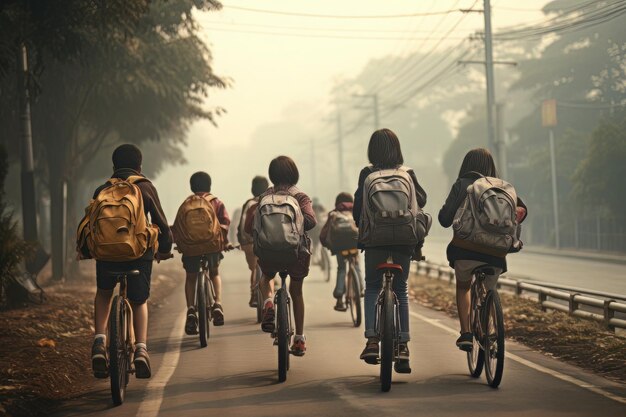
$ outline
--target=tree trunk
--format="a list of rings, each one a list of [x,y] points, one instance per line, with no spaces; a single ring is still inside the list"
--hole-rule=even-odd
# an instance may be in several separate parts
[[[50,183],[50,220],[52,267],[52,276],[54,280],[62,280],[65,276],[65,258],[66,236],[66,184],[62,176],[57,173],[51,174]]]

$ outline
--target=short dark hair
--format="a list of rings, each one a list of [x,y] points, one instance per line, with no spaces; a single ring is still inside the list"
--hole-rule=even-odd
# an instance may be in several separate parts
[[[269,183],[267,178],[263,176],[255,176],[252,181],[252,187],[251,191],[255,198],[256,197],[260,196],[263,192],[265,192],[269,186]]]
[[[296,185],[299,179],[299,172],[294,160],[287,156],[278,156],[272,160],[269,166],[269,177],[274,185]]]
[[[402,165],[404,161],[399,140],[396,134],[389,129],[385,128],[375,131],[371,136],[368,147],[368,158],[371,164],[378,168],[394,168]]]
[[[115,170],[120,169],[129,168],[137,171],[141,171],[142,161],[142,154],[139,148],[132,144],[122,144],[115,149],[112,155],[112,161]]]
[[[210,192],[211,190],[212,181],[210,176],[207,172],[200,171],[193,174],[190,178],[190,185],[192,192],[196,193],[197,192]]]
[[[354,199],[352,194],[345,192],[341,192],[336,196],[335,205],[336,206],[342,203],[350,203],[354,202]]]
[[[471,172],[476,172],[485,176],[493,177],[497,177],[497,173],[494,160],[489,150],[482,148],[477,148],[469,151],[464,158],[459,173],[459,178]]]

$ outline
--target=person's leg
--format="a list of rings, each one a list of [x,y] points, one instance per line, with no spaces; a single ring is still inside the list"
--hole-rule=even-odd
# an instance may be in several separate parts
[[[408,280],[410,269],[410,256],[408,255],[398,253],[394,253],[393,256],[394,263],[399,264],[403,269],[403,274],[395,274],[393,282],[393,289],[398,301],[400,322],[399,337],[401,344],[410,341],[409,314]]]
[[[131,301],[131,305],[133,313],[133,324],[135,335],[136,343],[142,343],[147,344],[148,315],[148,311],[147,302],[140,303],[132,302]]]
[[[345,311],[345,305],[343,301],[343,297],[346,291],[346,272],[347,268],[346,263],[346,258],[340,254],[336,254],[337,264],[337,272],[336,285],[333,292],[333,296],[337,301],[335,306],[335,310],[341,311]]]
[[[360,286],[362,292],[361,296],[365,295],[364,294],[365,288],[365,284],[363,274],[361,267],[361,259],[360,255],[357,255],[356,258],[355,269],[357,276],[359,280]]]
[[[291,279],[289,286],[289,292],[291,296],[293,308],[296,335],[304,335],[304,319],[305,309],[302,289],[303,281],[299,280]]]
[[[103,289],[97,288],[96,295],[94,301],[94,326],[96,335],[106,335],[108,321],[111,308],[111,301],[113,293],[113,289]]]
[[[262,331],[269,333],[273,332],[275,328],[274,317],[275,319],[275,313],[273,300],[274,294],[274,277],[276,272],[267,273],[264,269],[259,287],[264,300],[261,327]]]
[[[151,374],[150,359],[147,351],[148,311],[147,300],[149,299],[152,267],[152,261],[138,261],[133,264],[133,269],[139,270],[141,274],[127,281],[128,289],[127,293],[133,312],[133,326],[136,340],[134,358],[135,371],[136,378],[150,378]]]
[[[215,293],[215,303],[221,305],[222,296],[222,282],[221,277],[219,273],[219,268],[213,268],[209,270],[209,275],[213,285]]]
[[[377,298],[382,286],[382,274],[377,270],[377,266],[381,263],[386,261],[389,252],[376,249],[365,249],[365,281],[366,285],[364,302],[365,324],[365,338],[377,337],[375,326],[376,312],[376,306]]]
[[[472,271],[484,263],[470,260],[458,260],[454,262],[456,286],[456,295],[457,309],[459,317],[460,329],[461,334],[455,343],[459,348],[466,351],[471,350],[473,343],[473,335],[471,329],[470,323],[471,295],[470,291],[472,279]]]
[[[195,300],[198,272],[186,272],[185,291],[186,303],[188,308],[191,308],[195,306]]]

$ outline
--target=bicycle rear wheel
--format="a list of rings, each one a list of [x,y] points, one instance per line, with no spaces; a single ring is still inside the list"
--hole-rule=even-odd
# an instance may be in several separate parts
[[[265,300],[263,298],[260,288],[260,280],[263,279],[263,276],[259,266],[257,266],[256,272],[256,276],[255,293],[257,300],[256,315],[257,313],[257,323],[261,323],[262,319],[263,304]]]
[[[200,344],[203,348],[207,346],[210,332],[209,319],[207,312],[207,280],[204,272],[200,272],[198,275],[196,293],[197,301],[198,327]]]
[[[484,331],[485,363],[485,372],[488,384],[494,388],[498,387],[502,379],[505,355],[504,323],[501,305],[498,293],[494,290],[490,290],[487,295],[485,305]]]
[[[471,294],[470,317],[470,321],[471,331],[474,333],[472,350],[467,353],[467,361],[470,374],[473,378],[478,378],[481,374],[483,370],[484,360],[484,351],[481,346],[482,342],[478,339],[482,333],[480,326],[481,326],[481,317],[477,316],[476,302],[477,303],[475,294],[472,288]]]
[[[282,288],[277,291],[276,298],[276,312],[277,324],[276,329],[278,341],[278,378],[279,382],[284,382],[287,378],[287,373],[289,366],[289,314],[287,304],[287,296],[285,288]]]
[[[116,295],[113,300],[112,304],[112,308],[108,324],[109,334],[110,384],[113,403],[117,406],[123,403],[125,396],[125,392],[128,381],[129,360],[127,347],[126,316],[126,305],[122,297]]]
[[[349,263],[348,276],[347,301],[349,305],[351,316],[354,327],[358,327],[361,325],[362,317],[362,313],[360,291],[361,293],[360,286],[356,272],[352,263]]]
[[[380,374],[381,390],[386,393],[391,389],[392,372],[394,352],[394,301],[392,289],[389,287],[384,296],[384,303],[381,309],[380,327],[381,331],[380,344],[381,342],[381,361]]]

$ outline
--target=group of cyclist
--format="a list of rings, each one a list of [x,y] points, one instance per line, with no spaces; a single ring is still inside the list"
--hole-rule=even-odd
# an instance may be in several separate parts
[[[211,177],[205,172],[197,172],[190,177],[191,195],[206,200],[203,206],[192,206],[198,199],[183,202],[172,232],[163,212],[156,188],[142,173],[142,153],[135,145],[125,144],[114,150],[112,157],[114,171],[110,179],[94,192],[93,200],[102,199],[101,193],[108,193],[118,181],[132,182],[141,195],[138,210],[150,218],[156,234],[145,233],[145,251],[135,259],[97,256],[98,230],[106,232],[107,224],[115,224],[117,229],[111,233],[128,233],[128,227],[119,225],[118,219],[90,229],[93,236],[78,240],[81,258],[96,258],[97,290],[94,305],[95,335],[92,348],[92,367],[95,376],[102,378],[108,375],[108,361],[106,345],[106,329],[112,295],[116,282],[110,278],[110,270],[128,269],[138,270],[140,275],[128,280],[127,294],[132,307],[136,342],[133,357],[137,378],[150,378],[151,370],[147,346],[148,311],[146,305],[149,295],[153,260],[160,261],[170,258],[174,240],[178,243],[181,226],[187,218],[213,219],[218,222],[217,243],[211,243],[212,252],[202,254],[208,263],[209,276],[215,289],[215,302],[212,307],[213,324],[219,326],[225,323],[219,267],[224,252],[235,248],[227,237],[231,221],[224,205],[211,191]],[[395,370],[399,373],[411,373],[408,344],[410,340],[408,281],[411,260],[420,260],[422,248],[429,226],[414,221],[415,213],[403,210],[372,212],[371,206],[386,205],[385,193],[391,185],[375,185],[376,178],[389,178],[396,171],[401,171],[408,184],[393,178],[385,182],[403,184],[402,192],[393,194],[393,200],[399,195],[408,201],[410,210],[417,210],[410,202],[415,201],[421,214],[427,202],[427,196],[414,171],[405,166],[399,139],[390,129],[379,129],[372,134],[368,147],[369,165],[361,170],[355,194],[343,192],[337,195],[333,212],[350,214],[359,231],[353,245],[364,253],[364,276],[357,262],[357,275],[363,286],[366,344],[359,358],[369,364],[378,364],[380,343],[376,329],[376,302],[384,280],[377,267],[391,258],[403,271],[392,281],[399,308],[399,331]],[[299,172],[295,163],[289,156],[278,156],[269,163],[269,180],[259,175],[252,180],[252,196],[242,206],[236,235],[250,271],[250,307],[257,307],[256,286],[260,287],[263,303],[261,331],[272,333],[275,329],[274,278],[278,272],[287,272],[290,278],[289,289],[293,305],[295,329],[291,353],[300,357],[307,351],[304,327],[305,305],[303,295],[303,282],[309,273],[311,263],[312,243],[308,234],[324,217],[328,219],[319,233],[320,243],[327,244],[331,216],[320,215],[323,209],[298,188]],[[478,266],[487,264],[493,266],[494,274],[488,278],[488,285],[495,286],[498,276],[506,270],[506,254],[472,249],[455,239],[447,247],[447,257],[456,274],[458,308],[461,332],[456,344],[462,350],[471,350],[473,337],[469,327],[469,287],[474,269]],[[488,150],[480,148],[469,151],[464,158],[458,176],[438,216],[441,226],[450,227],[467,198],[469,186],[477,179],[483,177],[497,177],[494,161]],[[275,196],[288,196],[289,200],[281,200],[291,211],[284,215],[287,220],[294,212],[297,240],[296,253],[274,254],[267,244],[272,237],[261,229],[268,227],[267,218],[283,209],[273,203]],[[188,308],[185,325],[186,334],[197,334],[198,316],[194,302],[200,257],[196,251],[191,254],[183,252],[182,263],[186,272],[185,293]],[[335,310],[345,311],[346,257],[336,252],[337,278],[333,294],[336,299]],[[377,221],[394,226],[392,238],[372,228]],[[527,215],[526,206],[517,198],[515,212],[518,225]],[[204,210],[201,217],[185,216],[193,211],[181,213],[185,204]],[[413,223],[408,229],[396,219],[412,219]],[[521,249],[520,242],[510,248],[509,252]],[[257,283],[257,267],[262,271],[261,280]],[[411,235],[404,239],[403,233]]]

